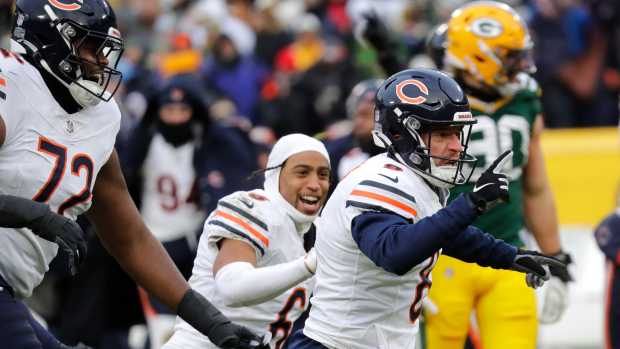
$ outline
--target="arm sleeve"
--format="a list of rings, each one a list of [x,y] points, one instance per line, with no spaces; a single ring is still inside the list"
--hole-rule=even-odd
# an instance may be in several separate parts
[[[490,267],[498,269],[510,269],[517,252],[517,248],[473,226],[469,226],[459,234],[456,235],[453,240],[443,248],[443,253],[449,256],[471,263],[476,263],[485,267]]]
[[[474,221],[477,216],[474,209],[465,197],[461,195],[446,207],[438,211],[434,215],[426,217],[414,223],[397,214],[388,212],[367,211],[355,217],[352,222],[351,229],[353,237],[362,252],[378,266],[389,272],[399,275],[403,275],[411,269],[451,242],[457,235],[463,231]]]
[[[298,259],[285,263],[265,267],[257,268],[246,262],[236,262],[230,263],[221,268],[216,275],[215,282],[217,290],[221,294],[226,306],[233,307],[240,307],[258,304],[274,298],[303,281],[311,277],[312,275],[305,265],[303,256]]]

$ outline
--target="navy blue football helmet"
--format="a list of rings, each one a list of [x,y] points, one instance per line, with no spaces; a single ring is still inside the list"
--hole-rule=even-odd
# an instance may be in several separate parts
[[[68,88],[75,100],[84,107],[96,105],[102,100],[109,101],[117,90],[122,77],[116,67],[123,51],[123,42],[118,31],[114,12],[106,0],[17,0],[11,38],[20,45],[39,67],[47,71]]]
[[[378,90],[375,101],[375,129],[373,133],[375,144],[385,149],[398,160],[420,174],[433,185],[445,188],[466,183],[474,169],[476,158],[467,153],[467,146],[471,132],[471,127],[477,120],[472,116],[468,100],[460,86],[449,76],[439,71],[428,69],[408,69],[395,74],[385,80]],[[437,166],[433,160],[442,158],[431,155],[430,145],[425,144],[421,135],[427,133],[431,134],[435,130],[448,127],[460,127],[462,150],[457,161],[448,159],[452,165]]]

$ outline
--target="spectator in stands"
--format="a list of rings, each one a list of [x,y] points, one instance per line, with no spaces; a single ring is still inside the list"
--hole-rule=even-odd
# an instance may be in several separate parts
[[[370,157],[375,155],[381,152],[381,148],[379,148],[373,143],[372,131],[374,127],[374,99],[378,88],[383,80],[379,79],[371,79],[359,82],[351,91],[346,101],[346,108],[348,120],[350,121],[350,130],[348,134],[334,139],[327,139],[326,144],[334,171],[335,180],[339,181],[353,169]],[[329,130],[327,133],[329,138]]]
[[[536,0],[534,14],[531,24],[535,44],[535,57],[538,70],[536,76],[544,92],[542,99],[546,127],[566,127],[616,125],[618,117],[617,99],[602,83],[603,66],[606,56],[606,44],[605,39],[593,24],[591,15],[584,6],[575,1],[543,0]]]
[[[213,45],[212,52],[208,58],[201,72],[207,87],[216,94],[233,101],[239,114],[255,124],[260,120],[256,110],[260,95],[260,90],[268,75],[268,69],[257,61],[253,54],[256,38],[254,32],[243,22],[230,16],[223,23]]]

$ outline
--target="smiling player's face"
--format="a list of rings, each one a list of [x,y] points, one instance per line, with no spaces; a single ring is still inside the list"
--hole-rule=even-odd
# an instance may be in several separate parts
[[[279,183],[279,190],[282,196],[294,207],[300,212],[307,215],[314,215],[318,213],[325,201],[329,187],[330,171],[328,162],[322,154],[314,151],[306,151],[294,155],[288,158],[280,172]]]

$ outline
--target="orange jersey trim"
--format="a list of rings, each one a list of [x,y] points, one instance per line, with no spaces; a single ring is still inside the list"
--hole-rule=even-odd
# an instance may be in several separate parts
[[[230,214],[219,210],[215,212],[215,216],[219,216],[223,218],[231,221],[243,227],[248,232],[252,235],[260,240],[265,246],[269,247],[269,239],[258,231],[253,228],[248,224],[239,218]]]
[[[409,206],[393,199],[379,194],[366,191],[358,190],[353,190],[350,195],[355,195],[369,198],[389,204],[411,214],[414,216],[417,216],[417,211]]]

